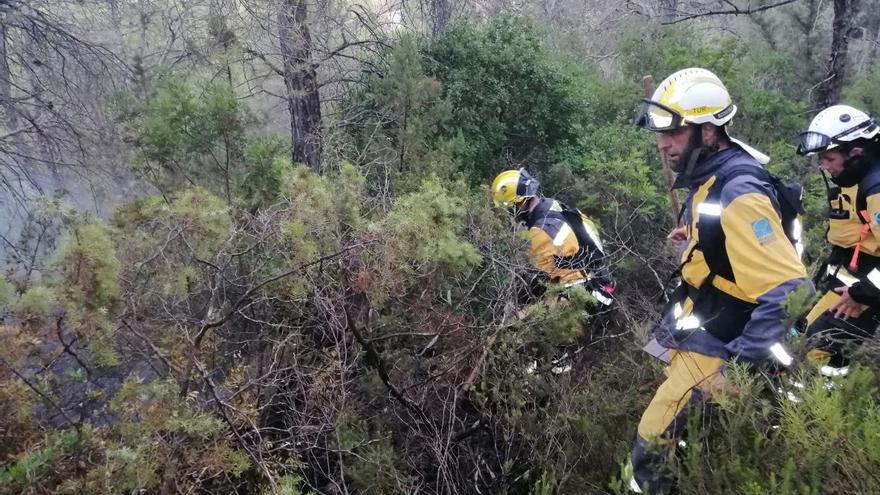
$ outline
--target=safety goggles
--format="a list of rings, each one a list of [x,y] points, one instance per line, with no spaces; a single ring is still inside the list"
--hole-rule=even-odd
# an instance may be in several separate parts
[[[834,136],[830,136],[814,131],[808,131],[800,133],[798,146],[796,152],[800,155],[806,155],[824,151],[833,144],[843,144],[839,139],[861,129],[870,128],[877,125],[876,121],[872,118],[865,121]]]
[[[661,132],[674,130],[686,124],[682,116],[674,110],[664,105],[646,98],[644,98],[637,112],[634,121],[635,125],[644,129],[655,132]]]
[[[644,97],[634,120],[635,125],[650,131],[659,132],[672,131],[688,124],[680,113],[662,104]],[[730,114],[736,108],[732,104],[711,115],[717,119],[721,119]]]

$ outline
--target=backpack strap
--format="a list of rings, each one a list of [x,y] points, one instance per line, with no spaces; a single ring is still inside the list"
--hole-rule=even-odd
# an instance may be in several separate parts
[[[869,224],[871,219],[867,211],[867,191],[880,187],[880,165],[873,165],[859,183],[856,198],[856,208],[859,219],[863,224]]]
[[[572,230],[576,237],[579,248],[575,254],[564,257],[557,257],[556,266],[560,268],[577,270],[594,271],[602,267],[605,255],[586,230],[583,221],[583,217],[580,211],[563,204],[559,203],[561,207],[561,214],[564,220]]]

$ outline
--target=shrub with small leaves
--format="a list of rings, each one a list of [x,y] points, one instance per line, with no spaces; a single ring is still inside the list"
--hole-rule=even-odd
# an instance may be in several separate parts
[[[58,303],[58,299],[56,293],[50,288],[43,286],[35,286],[25,291],[17,301],[12,305],[12,312],[17,316],[25,320],[39,320],[47,318],[50,316]]]
[[[118,280],[120,263],[117,258],[115,246],[106,228],[96,223],[88,223],[74,226],[63,240],[56,253],[53,265],[60,276],[60,285],[59,290],[63,292],[65,299],[70,301],[80,308],[113,310],[118,302],[120,290]]]

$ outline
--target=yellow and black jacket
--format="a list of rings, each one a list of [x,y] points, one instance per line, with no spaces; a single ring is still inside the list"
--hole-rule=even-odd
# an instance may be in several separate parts
[[[873,159],[873,163],[858,184],[848,187],[836,187],[829,190],[829,224],[826,238],[832,246],[832,252],[827,261],[825,275],[837,279],[840,283],[849,287],[849,294],[856,301],[863,304],[880,304],[880,161]]]
[[[533,265],[548,276],[551,283],[559,283],[567,285],[586,284],[596,298],[604,304],[610,303],[610,295],[613,291],[613,285],[604,262],[605,255],[601,241],[594,223],[579,211],[567,209],[563,204],[551,198],[542,198],[540,202],[526,217],[525,223],[529,230],[531,245],[531,256]],[[580,221],[585,235],[580,241],[570,221]]]
[[[689,237],[681,252],[681,284],[655,333],[658,342],[665,347],[727,359],[734,357],[753,364],[760,364],[774,356],[785,359],[779,356],[779,341],[784,331],[782,324],[785,317],[783,304],[788,293],[805,284],[811,285],[795,248],[782,227],[779,204],[774,187],[757,174],[738,174],[725,180],[714,201],[706,201],[712,187],[725,168],[761,165],[742,149],[735,145],[710,156],[698,163],[693,174],[677,186],[689,188],[682,215]],[[720,225],[724,235],[701,241],[701,220],[707,223],[711,220]],[[711,269],[706,256],[711,251],[724,253],[726,270]]]

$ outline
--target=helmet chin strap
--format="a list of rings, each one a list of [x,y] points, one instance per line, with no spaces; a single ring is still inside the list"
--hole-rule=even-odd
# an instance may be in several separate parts
[[[698,148],[692,149],[688,155],[688,160],[684,169],[681,173],[680,176],[686,179],[690,179],[693,175],[696,164],[699,160],[703,153],[703,146]]]
[[[712,152],[712,148],[705,146],[702,137],[702,125],[695,126],[694,131],[689,142],[686,155],[687,161],[685,166],[679,174],[683,181],[689,181],[693,176],[696,165],[699,160]]]
[[[826,190],[830,191],[833,188],[830,184],[828,176],[824,169],[820,168],[820,172],[822,176],[824,183],[826,187]]]
[[[840,187],[836,185],[832,186],[828,176],[824,169],[820,169],[821,174],[826,188],[827,197],[829,201],[833,201],[837,198],[840,193]]]

